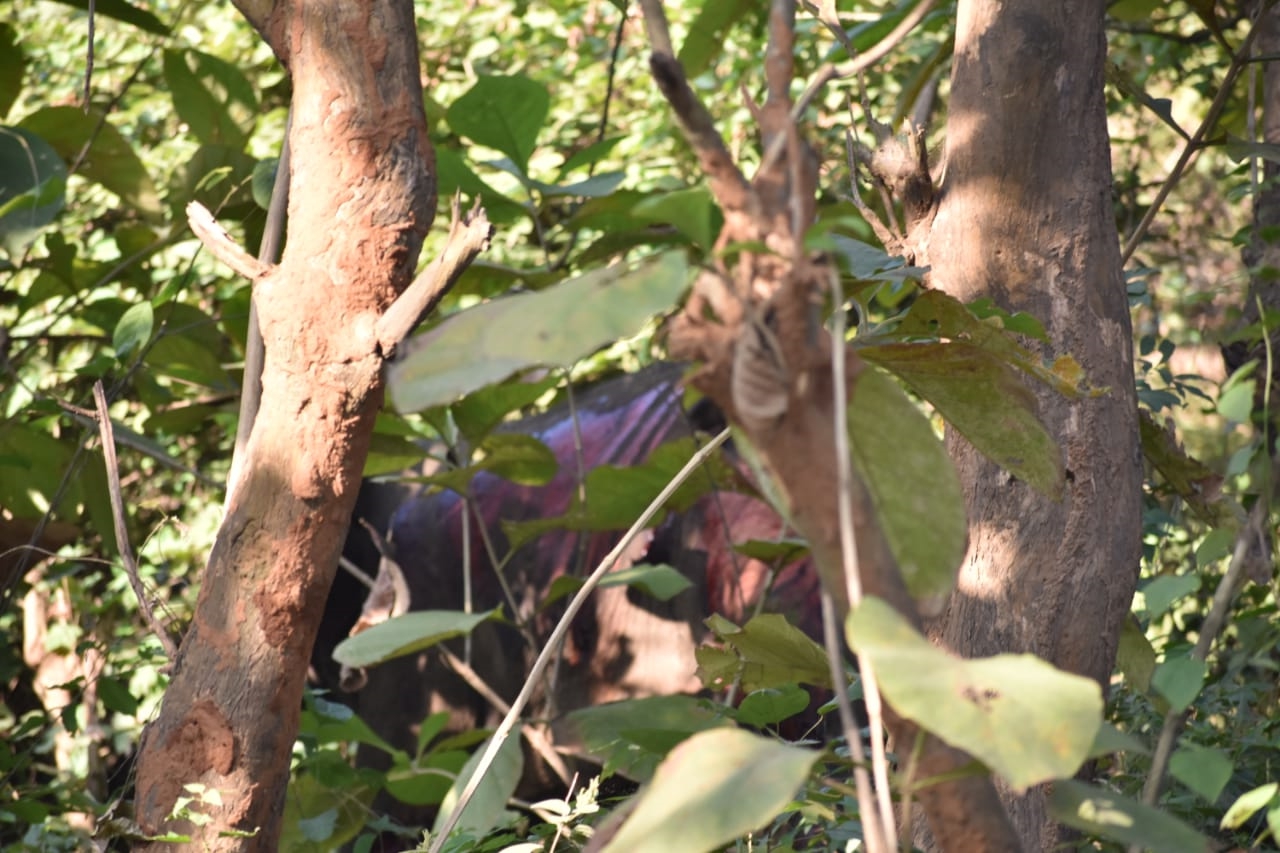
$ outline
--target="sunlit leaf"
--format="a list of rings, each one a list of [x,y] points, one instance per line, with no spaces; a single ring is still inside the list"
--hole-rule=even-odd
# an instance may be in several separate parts
[[[76,106],[56,106],[43,108],[25,117],[20,123],[21,127],[38,135],[51,145],[66,163],[80,161],[79,175],[98,183],[147,216],[158,216],[162,207],[150,176],[134,149],[113,124],[95,111],[87,112]],[[84,152],[85,144],[91,142],[88,151]]]
[[[883,695],[895,711],[954,746],[963,749],[995,771],[1016,791],[1039,783],[1072,776],[1086,760],[1102,720],[1103,701],[1099,685],[1090,679],[1066,673],[1031,655],[1003,655],[980,659],[959,659],[930,643],[884,601],[869,597],[850,613],[847,624],[848,643],[861,658],[873,662]]]
[[[714,690],[723,690],[738,682],[747,691],[779,687],[799,682],[827,688],[832,683],[825,650],[797,628],[789,624],[783,616],[776,614],[763,614],[753,617],[742,628],[715,614],[706,622],[725,648],[703,645],[696,650],[699,677],[706,686]]]
[[[113,345],[118,359],[122,359],[143,346],[150,340],[154,323],[154,311],[150,302],[144,301],[129,308],[117,324],[113,334]]]
[[[474,86],[449,106],[446,119],[453,130],[477,143],[506,154],[524,173],[548,113],[550,100],[546,87],[522,75],[486,75],[480,77]]]
[[[793,799],[809,773],[819,753],[771,740],[738,729],[722,728],[694,735],[673,749],[638,796],[634,810],[604,849],[608,853],[663,853],[712,850],[767,823]]]
[[[335,661],[350,667],[366,667],[425,649],[449,639],[469,633],[478,625],[496,615],[497,611],[472,614],[454,611],[427,611],[410,612],[387,620],[339,643],[332,654]]]
[[[650,316],[673,305],[686,286],[686,267],[682,254],[671,252],[635,267],[619,266],[596,270],[543,290],[494,300],[452,316],[408,345],[408,354],[388,369],[388,382],[392,398],[399,411],[416,411],[449,402],[533,365],[566,366],[606,344],[636,332]]]

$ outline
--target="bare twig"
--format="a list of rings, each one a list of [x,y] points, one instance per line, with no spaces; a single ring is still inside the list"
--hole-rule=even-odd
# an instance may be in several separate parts
[[[186,209],[190,226],[195,234],[213,255],[237,273],[255,282],[271,270],[271,265],[262,262],[245,252],[217,222],[211,213],[201,203],[193,201],[188,204]]]
[[[492,228],[478,200],[471,210],[464,215],[460,209],[460,195],[455,194],[452,204],[452,220],[446,245],[442,253],[427,266],[377,321],[375,333],[383,355],[390,356],[415,327],[434,309],[476,257],[487,247],[492,233]]]
[[[505,741],[518,721],[548,666],[555,656],[555,651],[563,641],[574,619],[596,587],[634,540],[639,535],[675,492],[729,437],[729,430],[725,429],[698,451],[693,456],[650,504],[612,550],[608,553],[575,594],[540,652],[512,706],[490,739],[482,756],[466,787],[438,833],[431,839],[429,853],[439,853]]]
[[[176,644],[163,625],[159,623],[152,610],[149,597],[140,579],[137,562],[128,537],[113,431],[103,384],[99,379],[94,386],[94,394],[108,482],[108,489],[113,518],[116,541],[130,584],[138,601],[139,609],[145,623],[158,639],[170,661],[176,660],[178,652]]]

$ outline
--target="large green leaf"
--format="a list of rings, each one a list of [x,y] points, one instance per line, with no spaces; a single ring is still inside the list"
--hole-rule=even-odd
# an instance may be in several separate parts
[[[455,826],[455,832],[469,832],[481,837],[499,823],[506,809],[506,803],[514,792],[523,772],[523,754],[519,736],[506,738],[500,746],[495,758]],[[477,750],[458,774],[457,779],[442,803],[432,832],[439,832],[455,806],[458,799],[473,775],[481,757],[487,749],[487,745]]]
[[[954,746],[967,751],[1005,779],[1017,791],[1042,782],[1071,777],[1086,760],[1102,720],[1103,702],[1099,686],[1092,680],[1063,672],[1032,655],[1006,655],[974,660],[959,659],[934,646],[910,626],[891,606],[879,599],[867,598],[848,616],[847,637],[851,647],[863,659],[873,662],[882,692],[895,711]]]
[[[666,564],[639,564],[607,573],[596,587],[603,588],[614,586],[633,586],[659,601],[668,601],[692,586],[692,582],[680,571]],[[553,580],[538,609],[544,609],[555,602],[575,592],[586,582],[581,578],[570,575],[562,575]]]
[[[694,735],[672,750],[638,798],[633,811],[604,849],[608,853],[696,853],[715,849],[765,824],[790,803],[806,779],[819,754],[733,728],[720,728]]]
[[[469,393],[534,365],[566,366],[608,343],[638,331],[647,318],[672,305],[686,287],[686,265],[682,254],[671,252],[634,267],[618,266],[597,270],[539,291],[494,300],[450,317],[409,345],[409,354],[388,370],[388,386],[396,408],[403,412],[416,411],[453,401]]]
[[[1171,815],[1118,794],[1073,780],[1061,780],[1054,785],[1050,798],[1050,808],[1054,818],[1069,826],[1126,845],[1132,845],[1153,853],[1209,853],[1217,848],[1204,836]]]
[[[651,778],[660,760],[677,744],[694,733],[730,724],[722,710],[707,700],[685,695],[671,695],[640,698],[599,705],[573,711],[567,716],[571,731],[591,756],[600,761],[606,774],[621,773],[634,780],[643,781]]]
[[[86,112],[75,106],[46,107],[29,115],[20,122],[20,126],[37,134],[50,144],[68,164],[78,159],[86,143],[93,141],[79,167],[78,174],[95,182],[119,196],[128,204],[147,216],[159,216],[161,204],[149,174],[130,144],[112,124],[95,111]]]
[[[26,129],[0,126],[0,199],[0,246],[12,256],[19,256],[63,208],[68,170],[58,151],[36,133]]]
[[[712,615],[706,623],[724,647],[701,645],[695,653],[698,664],[698,676],[707,687],[714,690],[723,690],[738,682],[747,691],[781,687],[793,683],[805,683],[823,687],[831,686],[830,668],[825,650],[779,614],[762,614],[754,617],[741,627],[718,615]]]
[[[850,449],[855,466],[873,499],[882,529],[910,593],[919,600],[939,603],[950,592],[967,544],[967,523],[960,484],[949,456],[924,415],[891,378],[874,368],[867,368],[858,377],[849,406]]]
[[[339,643],[332,654],[335,661],[350,667],[369,666],[425,649],[449,639],[467,634],[480,624],[494,616],[498,611],[471,614],[455,611],[436,611],[429,610],[406,613],[374,626]]]
[[[163,55],[163,71],[177,114],[191,129],[192,134],[203,144],[223,144],[238,149],[243,148],[247,132],[240,122],[250,120],[257,109],[257,100],[252,85],[238,68],[214,56],[194,50],[167,49]],[[233,116],[233,108],[240,118]]]
[[[1011,366],[990,351],[964,341],[923,343],[902,343],[865,347],[858,351],[864,358],[898,375],[911,389],[930,402],[948,422],[986,456],[1048,497],[1060,499],[1065,478],[1061,452],[1036,416],[1036,399]]]
[[[544,86],[522,75],[498,76],[481,76],[473,87],[461,96],[447,110],[447,120],[453,130],[475,142],[506,154],[522,172],[527,172],[528,161],[536,145],[537,137],[546,120],[551,98]]]

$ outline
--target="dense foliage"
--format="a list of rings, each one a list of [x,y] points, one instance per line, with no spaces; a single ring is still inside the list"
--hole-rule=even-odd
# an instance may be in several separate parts
[[[167,684],[164,645],[141,618],[115,536],[91,387],[104,382],[118,442],[127,529],[148,601],[175,638],[183,632],[218,521],[235,430],[248,312],[248,285],[207,256],[186,226],[185,205],[201,200],[245,246],[258,246],[286,120],[290,82],[258,37],[226,4],[99,2],[94,23],[74,6],[46,1],[0,6],[0,632],[12,641],[0,647],[0,843],[13,850],[81,849],[88,837],[126,838],[132,754]],[[1224,74],[1252,22],[1204,3],[1122,0],[1111,5],[1109,105],[1117,221],[1125,238],[1148,472],[1143,573],[1097,743],[1101,783],[1137,828],[1080,819],[1106,850],[1131,842],[1166,850],[1196,849],[1202,835],[1245,849],[1280,841],[1280,705],[1273,457],[1280,452],[1272,416],[1270,348],[1228,373],[1217,345],[1265,339],[1274,316],[1246,326],[1242,307],[1274,282],[1243,249],[1255,242],[1250,203],[1265,187],[1257,164],[1276,150],[1258,144],[1264,95],[1253,65],[1224,90]],[[455,193],[482,201],[497,229],[493,246],[440,308],[445,318],[517,289],[548,296],[518,319],[529,327],[564,314],[564,283],[671,249],[658,264],[696,263],[711,251],[720,216],[649,80],[643,30],[626,4],[431,1],[417,3],[426,109],[437,151],[442,211]],[[820,652],[783,625],[767,623],[756,643],[788,650],[788,666],[756,679],[739,708],[679,696],[611,710],[594,722],[605,767],[661,780],[660,763],[733,753],[770,771],[756,788],[732,777],[679,818],[683,833],[703,813],[779,814],[749,842],[767,849],[840,849],[860,832],[844,745],[806,753],[778,739],[739,744],[721,727],[735,721],[768,730],[803,706],[795,673]],[[875,208],[881,196],[853,176],[844,152],[846,127],[870,137],[859,101],[888,128],[945,110],[953,4],[945,3],[862,81],[829,87],[809,110],[824,169],[816,240],[844,257],[866,344],[926,334],[929,319],[1003,327],[1035,337],[1037,323],[980,306],[960,315],[918,286],[918,273],[884,252],[850,199],[859,190]],[[388,749],[341,705],[310,696],[296,750],[285,849],[318,850],[384,830],[420,841],[421,827],[392,827],[368,806],[380,790],[418,803],[443,801],[481,734],[438,738],[444,719],[423,721],[417,755],[396,754],[390,773],[352,769],[352,749]],[[764,23],[759,3],[669,3],[685,68],[746,163],[758,156],[752,116],[737,87],[758,87]],[[445,849],[577,849],[614,804],[594,780],[556,800],[506,809],[514,761],[497,766],[494,798]],[[422,459],[421,440],[458,443],[459,410],[406,382],[423,413],[382,417],[366,473],[396,472]],[[657,359],[653,324],[592,341],[577,327],[564,334],[590,345],[571,373],[580,380]],[[863,2],[840,16],[854,46],[870,47],[916,5]],[[1138,807],[1162,727],[1186,712],[1157,813]],[[531,394],[487,392],[472,442],[478,445],[500,417],[551,403],[553,381]],[[817,19],[802,13],[797,38],[801,77],[841,49]],[[1069,363],[1036,365],[1007,338],[992,346],[1034,379],[1073,387]],[[1216,117],[1154,217],[1144,223],[1184,146],[1208,114]],[[1224,621],[1217,636],[1201,636],[1224,583],[1240,584]],[[966,411],[983,400],[911,389],[923,405]],[[524,477],[542,457],[523,449],[486,468]],[[983,761],[1027,785],[1049,777],[999,763],[999,736]],[[492,348],[464,364],[464,386],[508,378],[483,372]],[[895,626],[885,618],[856,632],[864,656]],[[1066,819],[1089,793],[1063,784],[1055,801]],[[708,848],[759,827],[751,820],[704,836]],[[760,665],[725,625],[719,646]],[[998,423],[979,418],[966,426],[999,445]],[[659,812],[648,825],[654,846],[676,818]],[[676,296],[649,290],[643,313],[654,314]],[[181,808],[191,816],[214,791],[193,791]],[[1018,475],[1052,484],[1031,458]],[[448,227],[443,215],[423,260]],[[919,667],[941,665],[917,649]]]

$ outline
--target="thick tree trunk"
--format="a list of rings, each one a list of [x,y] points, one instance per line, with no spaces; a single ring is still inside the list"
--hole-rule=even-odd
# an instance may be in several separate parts
[[[1104,1],[1065,4],[1055,0],[960,0],[946,142],[946,175],[926,249],[933,285],[965,301],[987,296],[1006,309],[1029,312],[1043,322],[1052,343],[1045,354],[1069,353],[1078,360],[1091,387],[1108,389],[1104,395],[1067,399],[1047,389],[1039,392],[1040,416],[1063,451],[1068,480],[1062,501],[1051,501],[997,468],[956,435],[948,441],[964,486],[970,519],[970,548],[948,609],[931,629],[947,646],[970,658],[1004,652],[1033,652],[1062,668],[1108,684],[1121,625],[1134,593],[1140,558],[1141,464],[1132,360],[1131,328],[1110,195],[1112,181],[1103,89],[1105,52]],[[1003,798],[1027,850],[1052,850],[1060,831],[1048,815],[1043,789]]]
[[[242,3],[240,7],[290,69],[294,83],[289,238],[283,263],[254,284],[266,352],[262,405],[208,565],[193,622],[183,642],[159,718],[145,732],[139,762],[136,817],[146,831],[194,832],[193,850],[275,850],[308,659],[353,505],[381,392],[381,360],[374,323],[408,284],[435,208],[434,161],[422,109],[413,8],[408,0],[306,0],[288,4]],[[195,806],[214,819],[203,828],[166,820],[176,800],[192,782],[220,792],[221,806]],[[244,838],[217,838],[228,828],[253,834]]]

